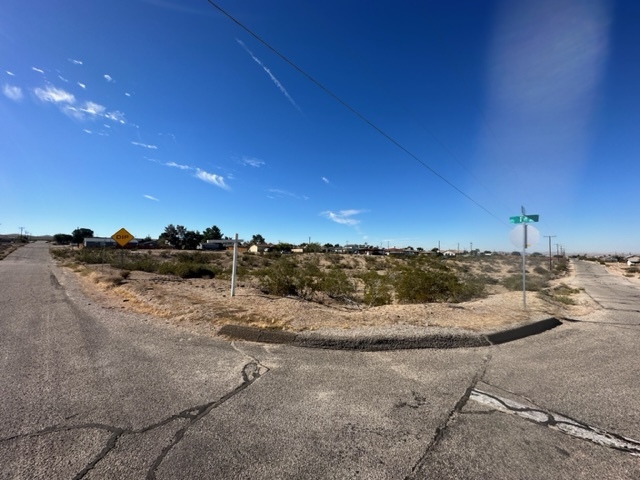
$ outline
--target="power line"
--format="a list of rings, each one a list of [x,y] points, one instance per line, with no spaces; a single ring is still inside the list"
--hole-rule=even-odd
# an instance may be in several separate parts
[[[234,17],[211,0],[207,0],[208,3],[275,54],[306,78],[339,103],[384,137],[389,141],[447,184],[456,191],[504,225],[509,226],[502,219],[493,213],[427,164],[416,155],[410,151],[361,113],[347,103],[300,67],[295,63],[264,40]]]

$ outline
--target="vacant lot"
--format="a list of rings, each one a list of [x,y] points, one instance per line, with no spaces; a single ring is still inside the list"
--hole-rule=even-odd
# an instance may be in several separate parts
[[[231,253],[224,252],[124,251],[77,250],[53,247],[52,254],[79,276],[89,294],[109,308],[127,308],[200,330],[214,331],[227,322],[299,331],[305,329],[373,327],[399,325],[420,327],[433,326],[485,330],[525,321],[557,316],[579,315],[595,307],[588,297],[571,286],[571,271],[567,263],[558,263],[552,272],[548,272],[548,260],[541,257],[527,258],[527,285],[533,291],[527,292],[527,310],[522,309],[521,258],[516,256],[487,256],[451,258],[419,256],[401,258],[332,254],[255,255],[246,253],[239,256],[236,296],[230,297]]]

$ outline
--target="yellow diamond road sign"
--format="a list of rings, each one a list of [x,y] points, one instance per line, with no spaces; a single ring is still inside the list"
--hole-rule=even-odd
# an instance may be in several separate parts
[[[111,238],[115,241],[122,247],[123,247],[129,242],[134,239],[133,238],[133,237],[126,229],[122,228],[121,229],[111,236]]]

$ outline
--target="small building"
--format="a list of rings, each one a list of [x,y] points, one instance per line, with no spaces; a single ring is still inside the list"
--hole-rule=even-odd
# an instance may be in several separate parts
[[[111,238],[93,237],[89,237],[84,239],[82,244],[83,248],[115,248],[119,245]],[[139,241],[135,239],[133,239],[126,244],[124,248],[130,249],[138,247]]]
[[[109,238],[93,237],[83,239],[83,248],[115,248],[117,244],[113,239]]]
[[[271,245],[267,244],[255,244],[250,246],[248,251],[251,253],[267,253],[270,251]]]
[[[442,251],[442,255],[446,257],[455,257],[457,253],[456,251],[451,250],[447,250],[443,252]]]
[[[640,266],[640,257],[636,256],[631,257],[627,258],[627,265],[630,266]]]

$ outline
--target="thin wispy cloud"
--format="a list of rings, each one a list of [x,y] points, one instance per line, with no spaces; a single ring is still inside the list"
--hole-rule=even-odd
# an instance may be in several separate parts
[[[268,75],[276,86],[290,102],[298,111],[301,111],[300,107],[296,103],[281,83],[272,73],[251,51],[242,41],[236,38],[236,40],[241,47],[248,53],[257,64],[263,68],[263,69]]]
[[[325,184],[329,184],[330,183],[329,179],[325,177],[321,177],[321,179]]]
[[[23,93],[21,88],[16,86],[12,86],[5,83],[2,90],[3,94],[8,98],[14,101],[21,101],[23,97]]]
[[[68,61],[73,64],[78,65],[83,65],[83,62],[79,60],[70,58],[69,57]]]
[[[300,200],[307,200],[310,198],[306,196],[301,196],[291,192],[285,190],[277,189],[267,189],[268,192],[273,194],[277,197],[289,197],[294,198]],[[271,197],[269,198],[273,198],[275,197]]]
[[[86,113],[90,115],[96,115],[103,116],[106,109],[105,107],[94,102],[88,101],[81,108],[80,106],[80,111]]]
[[[176,168],[182,170],[192,170],[193,168],[187,165],[179,164],[175,162],[168,162],[163,165],[173,168]]]
[[[264,161],[254,157],[250,157],[244,156],[240,161],[241,164],[248,166],[255,167],[257,168],[262,166],[266,164]]]
[[[6,75],[7,74],[11,76],[15,76],[15,75],[14,73],[10,71],[6,71]]]
[[[198,168],[197,167],[195,176],[204,182],[209,183],[225,190],[229,190],[229,187],[226,185],[224,177],[219,175],[207,172]]]
[[[157,150],[158,147],[155,145],[142,143],[140,142],[131,141],[131,144],[134,145],[149,149],[156,150]]]
[[[104,74],[103,77],[107,82],[113,82],[113,78],[108,74]]]
[[[107,111],[106,107],[91,101],[86,101],[82,103],[78,104],[75,96],[71,93],[63,89],[58,88],[48,84],[45,88],[37,88],[33,89],[33,93],[40,101],[54,104],[58,106],[62,112],[79,120],[94,119],[99,117],[107,119],[117,123],[124,124],[126,123],[123,112],[117,111]]]
[[[64,77],[60,75],[58,75],[58,78],[62,81],[66,83],[69,83],[69,80]]]
[[[321,212],[321,215],[330,220],[336,223],[349,226],[354,226],[359,224],[360,220],[353,218],[355,216],[365,212],[365,210],[347,209],[349,210],[343,210],[336,212],[329,211]]]
[[[34,93],[40,100],[44,102],[48,102],[58,104],[62,103],[65,104],[75,104],[75,96],[67,91],[52,86],[48,86],[45,88],[35,88]]]
[[[125,124],[126,122],[124,113],[123,113],[119,111],[111,111],[113,112],[108,112],[103,116],[106,118],[113,121],[121,124]]]
[[[131,97],[131,94],[127,92],[125,92],[124,95],[128,97]]]
[[[150,195],[145,195],[147,194],[143,195],[144,198],[154,201],[159,202],[159,199],[156,198]]]
[[[87,129],[83,129],[84,132],[88,134],[92,134],[93,132],[91,130]]]
[[[77,82],[77,85],[83,89],[86,89],[86,85],[80,82]]]
[[[32,67],[32,70],[42,74],[46,73],[41,69],[36,67]]]

